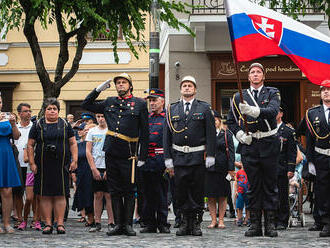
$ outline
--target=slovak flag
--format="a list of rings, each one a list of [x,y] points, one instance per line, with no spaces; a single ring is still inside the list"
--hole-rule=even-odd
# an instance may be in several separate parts
[[[246,0],[225,0],[225,5],[229,29],[231,37],[234,58],[238,61],[247,61],[269,55],[287,55],[300,69],[312,83],[320,85],[325,80],[330,80],[330,37],[327,36],[310,27],[281,14]]]

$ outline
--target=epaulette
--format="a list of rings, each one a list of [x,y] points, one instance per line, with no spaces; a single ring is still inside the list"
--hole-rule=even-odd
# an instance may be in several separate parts
[[[284,125],[294,131],[294,129],[290,124],[286,124]]]
[[[201,100],[197,100],[196,98],[197,102],[198,102],[205,105],[209,106],[210,104],[208,102]]]
[[[175,101],[177,102],[170,103],[170,105],[174,105],[175,104],[180,103],[180,100]]]
[[[284,125],[292,131],[295,132],[295,130],[291,125],[287,124]]]
[[[308,109],[307,108],[307,112],[310,110],[312,110],[320,107],[322,105],[317,105],[312,107]]]

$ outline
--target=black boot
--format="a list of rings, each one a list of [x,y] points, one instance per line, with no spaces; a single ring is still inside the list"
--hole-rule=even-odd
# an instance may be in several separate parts
[[[194,212],[191,216],[191,234],[194,236],[202,236],[202,233],[200,225],[202,221],[201,220],[202,217],[199,217],[201,216],[195,213]]]
[[[324,225],[322,230],[319,234],[320,237],[330,237],[330,224],[325,224],[327,225]]]
[[[274,211],[270,211],[264,210],[264,229],[265,227],[264,235],[270,237],[277,237],[278,235],[278,234],[275,228],[275,213]]]
[[[191,232],[189,222],[190,215],[188,213],[184,213],[183,216],[181,223],[181,224],[178,231],[176,233],[177,236],[183,236],[190,235]]]
[[[251,225],[247,231],[245,232],[245,236],[249,237],[262,236],[263,236],[261,224],[261,210],[250,210],[250,217]]]
[[[123,222],[122,217],[124,209],[122,198],[122,197],[117,196],[113,196],[111,200],[114,219],[115,225],[112,229],[110,227],[107,233],[108,236],[121,235],[123,234]]]
[[[135,199],[133,194],[130,194],[124,197],[124,205],[125,213],[124,211],[125,216],[124,229],[124,234],[126,234],[128,236],[136,236],[136,232],[133,230],[132,225],[134,212],[135,204]]]

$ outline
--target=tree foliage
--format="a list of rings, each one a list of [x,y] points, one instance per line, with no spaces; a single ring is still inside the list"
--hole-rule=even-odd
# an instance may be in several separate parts
[[[138,57],[138,52],[135,47],[133,42],[138,42],[139,49],[146,49],[144,33],[147,21],[147,14],[150,10],[152,0],[0,0],[0,29],[5,28],[7,33],[10,30],[17,28],[18,30],[23,29],[24,34],[31,48],[38,76],[43,88],[44,95],[44,99],[48,97],[58,97],[61,89],[75,74],[78,70],[84,47],[87,43],[86,34],[91,33],[94,38],[102,34],[112,43],[115,56],[115,60],[118,64],[119,59],[117,53],[117,41],[119,28],[121,28],[124,39],[135,57]],[[40,22],[43,28],[47,29],[48,25],[56,25],[59,36],[60,47],[55,70],[55,75],[53,80],[50,79],[49,74],[45,67],[35,28],[36,21]],[[178,28],[183,27],[192,33],[190,29],[180,22],[176,18],[172,11],[187,13],[186,5],[178,1],[174,1],[158,0],[161,12],[160,17],[161,21],[167,22],[173,28]],[[69,60],[69,54],[68,45],[71,38],[76,38],[76,49],[71,67],[67,73],[64,73],[64,68]]]
[[[270,8],[274,9],[281,8],[281,11],[285,14],[287,14],[291,16],[296,19],[298,18],[298,15],[304,15],[310,12],[315,13],[320,12],[325,13],[328,17],[328,25],[330,29],[330,0],[267,0],[268,3],[269,1]],[[262,0],[260,3],[264,5],[266,2],[266,0]]]

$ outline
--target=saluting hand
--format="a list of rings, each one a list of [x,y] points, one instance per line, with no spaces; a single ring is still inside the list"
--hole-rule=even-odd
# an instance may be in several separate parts
[[[96,88],[96,91],[99,92],[106,90],[108,88],[110,88],[110,83],[112,80],[113,79],[109,79],[107,80],[101,84]]]

